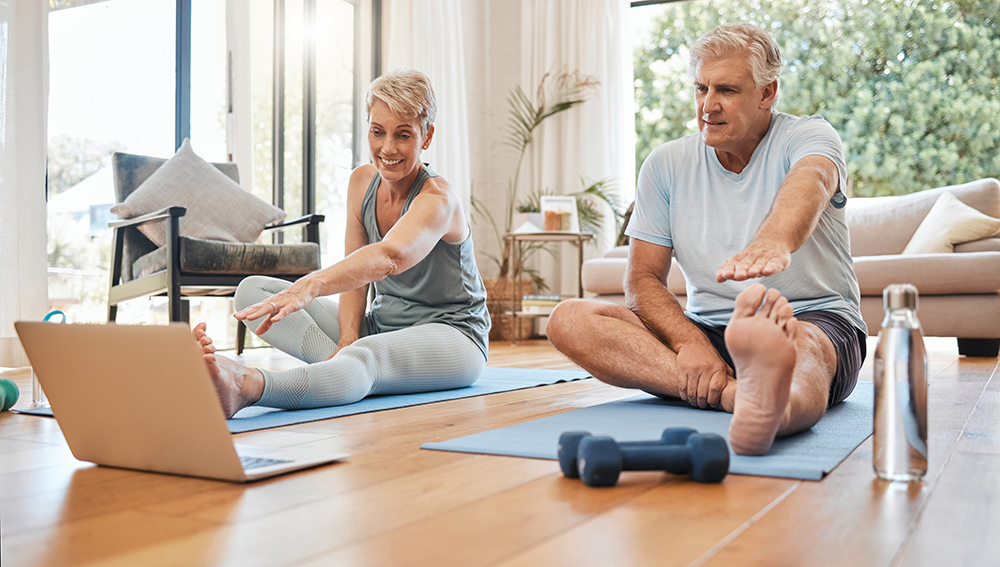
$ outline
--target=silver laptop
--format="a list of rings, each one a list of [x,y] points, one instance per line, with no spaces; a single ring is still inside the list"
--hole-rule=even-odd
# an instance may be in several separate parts
[[[18,322],[14,325],[74,457],[106,466],[241,482],[251,481],[347,458],[347,454],[311,452],[234,444],[200,349],[186,325],[149,326],[62,324],[35,322]]]

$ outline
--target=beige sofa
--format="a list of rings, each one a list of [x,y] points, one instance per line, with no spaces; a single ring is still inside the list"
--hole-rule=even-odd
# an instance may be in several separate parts
[[[902,255],[903,250],[941,193],[948,191],[964,203],[994,218],[1000,218],[1000,183],[995,179],[984,179],[964,184],[939,188],[898,197],[863,199],[849,198],[846,213],[851,238],[852,254],[861,292],[861,311],[872,336],[878,333],[883,315],[881,294],[890,283],[913,283],[920,292],[918,312],[925,336],[957,337],[960,354],[996,357],[1000,346],[1000,238],[993,237],[956,245],[953,253]],[[586,261],[582,269],[582,284],[587,296],[624,304],[623,283],[628,247],[619,245],[601,258]],[[668,288],[684,303],[685,279],[675,261],[668,277]]]

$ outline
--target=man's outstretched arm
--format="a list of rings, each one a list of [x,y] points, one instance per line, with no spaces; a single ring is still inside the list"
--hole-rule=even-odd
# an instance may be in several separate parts
[[[739,281],[772,275],[785,269],[791,264],[791,254],[804,244],[814,230],[823,211],[838,189],[839,173],[834,162],[824,156],[812,155],[798,160],[792,167],[780,188],[771,209],[751,243],[743,250],[727,259],[717,269],[716,278],[719,283],[729,280]]]

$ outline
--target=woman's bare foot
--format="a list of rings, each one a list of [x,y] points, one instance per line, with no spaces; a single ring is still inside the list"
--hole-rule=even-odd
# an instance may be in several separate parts
[[[192,330],[193,335],[201,350],[227,419],[236,414],[239,410],[256,402],[262,396],[264,384],[263,374],[258,370],[244,366],[228,358],[215,355],[216,349],[211,338],[206,333],[207,324],[203,322],[195,326]]]
[[[795,340],[797,331],[797,321],[787,300],[776,289],[768,289],[760,284],[755,284],[737,296],[734,313],[725,333],[725,341],[734,362],[737,381],[734,412],[729,431],[730,444],[738,455],[762,455],[768,451],[778,430],[789,421],[788,402],[796,356]]]

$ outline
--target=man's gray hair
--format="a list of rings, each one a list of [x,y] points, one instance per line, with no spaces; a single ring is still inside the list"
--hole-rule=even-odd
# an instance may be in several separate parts
[[[781,57],[779,48],[772,36],[762,29],[750,24],[723,24],[701,36],[693,45],[690,50],[689,76],[695,79],[703,61],[721,59],[745,51],[748,56],[752,77],[757,88],[779,79],[784,62]],[[771,106],[772,111],[777,107],[779,92],[776,91],[774,100]]]
[[[436,101],[432,86],[428,77],[419,71],[408,69],[398,69],[377,77],[370,85],[365,98],[366,112],[369,120],[375,99],[381,100],[387,104],[392,112],[399,117],[408,120],[417,120],[420,124],[422,134],[426,135],[428,128],[436,120]]]

